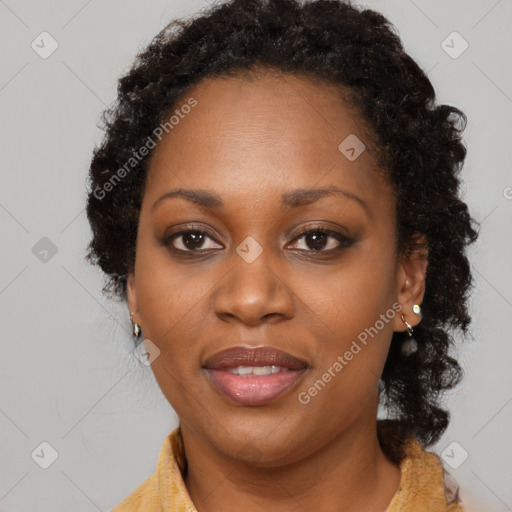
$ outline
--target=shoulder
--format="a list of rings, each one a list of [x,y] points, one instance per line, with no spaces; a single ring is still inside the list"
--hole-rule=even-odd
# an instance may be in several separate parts
[[[401,479],[399,488],[386,512],[398,512],[414,510],[416,512],[464,512],[459,495],[459,486],[457,482],[444,467],[438,455],[425,450],[416,438],[410,436],[404,443],[404,457],[400,463]]]
[[[181,509],[183,504],[188,510],[193,510],[183,479],[183,473],[186,469],[186,465],[181,434],[178,428],[169,434],[164,441],[161,450],[156,471],[150,476],[126,498],[110,512],[161,512],[165,510],[172,510]]]
[[[157,473],[155,472],[136,488],[133,492],[114,508],[113,508],[111,512],[160,512],[161,508],[158,490]]]

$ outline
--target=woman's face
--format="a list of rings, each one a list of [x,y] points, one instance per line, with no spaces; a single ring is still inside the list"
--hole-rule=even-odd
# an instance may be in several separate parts
[[[393,191],[376,170],[363,127],[354,110],[340,100],[338,89],[289,75],[277,76],[264,71],[258,79],[234,78],[207,79],[194,88],[183,101],[196,106],[180,110],[179,120],[153,151],[141,210],[134,273],[129,276],[128,296],[130,308],[145,337],[161,351],[151,366],[161,389],[180,418],[181,425],[224,454],[243,460],[250,446],[261,465],[285,464],[314,452],[345,430],[374,427],[378,400],[378,383],[394,330],[405,330],[398,309],[413,323],[411,285],[416,278],[396,251],[395,199]],[[256,360],[245,349],[264,346],[268,349]],[[242,350],[223,357],[215,354],[233,347]],[[195,195],[170,194],[176,190],[196,191]],[[280,350],[292,357],[279,358],[272,350]]]

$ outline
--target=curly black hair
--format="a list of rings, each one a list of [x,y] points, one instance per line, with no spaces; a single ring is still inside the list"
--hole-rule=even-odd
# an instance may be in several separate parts
[[[165,122],[192,87],[206,77],[233,76],[260,66],[335,85],[340,89],[340,97],[349,99],[371,131],[372,145],[377,149],[379,166],[385,173],[396,192],[397,239],[400,253],[420,248],[425,241],[428,248],[428,264],[421,322],[414,331],[419,350],[407,357],[401,352],[405,333],[394,333],[382,376],[381,399],[397,429],[399,443],[412,434],[426,447],[436,442],[448,426],[449,413],[440,406],[440,394],[458,384],[462,376],[462,368],[449,354],[455,330],[467,335],[469,323],[468,302],[472,279],[466,252],[467,246],[477,239],[476,224],[459,195],[459,175],[466,153],[461,137],[466,123],[466,115],[452,106],[436,105],[434,88],[426,75],[404,50],[395,29],[385,17],[374,11],[357,7],[341,0],[231,0],[210,7],[194,17],[171,21],[137,57],[130,71],[119,80],[117,101],[103,113],[104,139],[95,149],[91,164],[87,213],[93,235],[87,255],[89,261],[100,266],[108,278],[104,291],[122,297],[126,296],[127,275],[134,267],[138,221],[151,151],[142,156],[136,151],[147,145],[156,127]],[[130,160],[132,169],[125,169]]]

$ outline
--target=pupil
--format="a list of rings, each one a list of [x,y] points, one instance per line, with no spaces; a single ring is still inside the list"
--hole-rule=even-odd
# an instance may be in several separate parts
[[[313,242],[311,243],[308,242],[308,246],[313,249],[318,250],[324,247],[325,246],[325,242],[326,234],[322,233],[312,233],[306,236],[310,239],[309,240],[313,239]]]
[[[193,249],[197,246],[203,245],[202,244],[204,235],[198,232],[191,232],[184,235],[183,238],[184,245],[189,249]]]

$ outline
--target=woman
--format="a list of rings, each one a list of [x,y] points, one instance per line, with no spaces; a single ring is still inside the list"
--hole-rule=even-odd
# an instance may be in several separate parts
[[[448,425],[449,413],[438,405],[440,393],[457,385],[462,370],[449,353],[454,329],[466,332],[470,321],[466,304],[472,280],[465,251],[477,235],[466,206],[459,197],[459,172],[466,153],[460,137],[466,120],[460,110],[435,103],[435,93],[427,77],[405,51],[384,16],[334,0],[301,3],[291,0],[233,0],[213,7],[190,20],[170,23],[137,58],[133,68],[120,80],[118,103],[105,114],[106,137],[92,158],[87,211],[93,234],[88,257],[110,278],[106,289],[126,299],[137,345],[179,420],[179,427],[165,439],[156,472],[118,506],[114,512],[141,511],[322,510],[365,511],[462,511],[457,485],[427,447],[437,441]],[[387,419],[377,419],[379,404],[387,411]]]

